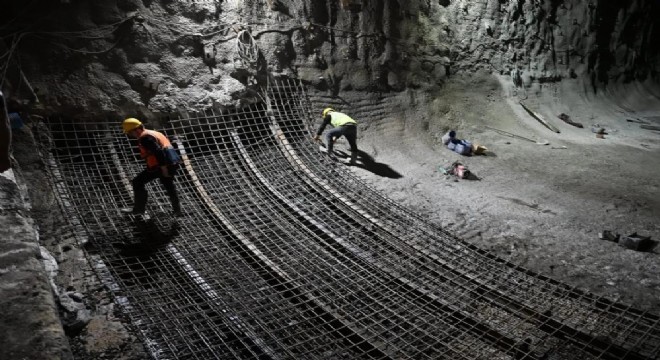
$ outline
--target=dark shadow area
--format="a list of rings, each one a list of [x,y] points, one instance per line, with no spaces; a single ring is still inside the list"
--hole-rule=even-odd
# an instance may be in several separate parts
[[[490,150],[488,150],[478,154],[474,153],[464,154],[458,154],[464,157],[469,157],[467,158],[476,157],[497,157],[497,154],[494,152]],[[450,151],[452,150],[446,149]]]
[[[464,180],[481,181],[481,178],[476,175],[472,172],[468,172],[470,173],[464,178],[462,179]]]
[[[654,252],[655,248],[657,247],[659,242],[655,240],[652,240],[650,236],[646,236],[640,235],[635,232],[631,234],[626,236],[621,236],[618,240],[619,245],[627,249],[633,250],[641,252]]]
[[[120,251],[120,255],[133,257],[136,256],[146,256],[160,249],[171,242],[174,237],[178,235],[179,226],[177,222],[172,223],[168,229],[163,229],[159,227],[153,219],[144,219],[140,216],[137,216],[132,219],[132,226],[136,229],[136,234],[132,241],[112,244]]]
[[[395,179],[399,179],[404,177],[399,173],[386,164],[376,162],[374,158],[370,155],[364,152],[365,151],[358,150],[358,161],[354,166],[364,169],[373,173],[378,176],[390,178]],[[339,151],[335,150],[335,154],[340,157],[345,158],[349,158],[351,155],[343,151]]]
[[[643,252],[652,252],[657,254],[658,252],[654,250],[658,247],[658,244],[660,244],[660,241],[653,240],[649,240],[644,243],[638,248],[638,251]]]
[[[603,230],[599,235],[599,239],[613,242],[626,249],[642,252],[650,252],[657,253],[655,250],[660,242],[655,240],[652,240],[650,236],[643,236],[639,235],[635,232],[627,236],[622,235],[609,230]]]
[[[164,270],[167,270],[171,260],[164,249],[179,232],[179,225],[174,223],[163,230],[153,219],[145,219],[140,216],[126,216],[125,220],[129,233],[116,234],[117,238],[105,236],[93,237],[85,245],[85,250],[90,253],[100,255],[114,279],[123,287],[130,288],[137,286],[143,289],[150,289],[159,287],[161,283],[157,280]]]

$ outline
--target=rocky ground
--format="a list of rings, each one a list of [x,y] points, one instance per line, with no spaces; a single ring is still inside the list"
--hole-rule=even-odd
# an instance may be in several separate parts
[[[45,275],[42,261],[48,262],[48,253],[38,245],[39,234],[35,229],[35,224],[30,215],[30,210],[24,201],[27,194],[24,188],[18,185],[21,181],[20,174],[12,169],[0,173],[0,281],[0,291],[0,325],[0,359],[30,359],[37,358],[60,359],[71,359],[71,354],[56,311],[48,279]]]
[[[409,106],[407,111],[370,119],[363,119],[359,144],[361,149],[402,177],[382,176],[368,167],[352,167],[352,171],[392,198],[470,242],[522,266],[600,295],[660,314],[660,247],[643,252],[626,249],[613,242],[600,240],[598,234],[606,229],[626,235],[636,232],[660,241],[660,132],[641,129],[639,120],[659,126],[660,105],[657,89],[650,87],[627,87],[608,94],[583,96],[579,82],[547,85],[522,94],[496,76],[485,75],[469,79],[456,79],[437,98],[429,97],[429,107]],[[462,156],[446,149],[439,139],[449,129],[457,130],[458,136],[486,146],[489,150],[485,156]],[[469,167],[479,180],[460,180],[442,174],[437,168],[458,160]],[[559,134],[550,131],[526,112],[519,104],[520,99],[535,109],[560,130]],[[564,123],[556,116],[564,112],[585,126],[581,129]],[[498,133],[487,126],[550,144],[542,145]],[[606,129],[605,139],[597,138],[591,129],[593,123]],[[421,120],[422,125],[411,125],[411,119]]]
[[[597,238],[603,228],[624,234],[635,232],[660,240],[659,162],[660,133],[640,128],[641,122],[659,126],[658,86],[648,82],[658,74],[657,19],[660,8],[653,0],[609,1],[404,1],[388,0],[338,1],[295,0],[285,1],[167,1],[118,0],[98,2],[7,1],[8,10],[0,18],[12,26],[1,27],[0,57],[8,66],[6,86],[21,100],[40,98],[37,108],[42,115],[59,114],[82,121],[135,116],[152,120],[160,114],[183,109],[191,110],[241,103],[256,72],[297,76],[307,82],[318,106],[336,105],[361,121],[360,147],[375,158],[375,166],[351,169],[391,197],[477,245],[531,269],[601,295],[660,313],[659,248],[640,253]],[[128,333],[106,292],[94,277],[49,188],[30,133],[16,132],[13,146],[22,177],[29,180],[32,211],[46,259],[50,266],[57,306],[76,358],[137,359],[145,357],[140,342]],[[463,157],[443,148],[439,138],[451,128],[461,137],[481,143],[490,149],[486,156]],[[467,164],[479,180],[458,180],[441,175],[437,167],[457,160]],[[560,129],[560,135],[547,130],[521,108],[521,99]],[[256,46],[241,48],[238,37],[241,30],[250,30]],[[503,135],[486,126],[550,143],[546,146]],[[563,112],[586,127],[574,128],[556,118]],[[605,139],[597,139],[590,129],[594,123],[608,130]],[[249,64],[251,49],[262,52]]]

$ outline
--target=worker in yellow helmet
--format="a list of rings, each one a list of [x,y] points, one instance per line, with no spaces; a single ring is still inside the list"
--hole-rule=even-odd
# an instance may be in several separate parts
[[[333,109],[328,107],[323,110],[321,116],[322,114],[323,121],[313,139],[319,141],[321,135],[328,124],[332,125],[334,128],[327,132],[325,136],[326,143],[326,147],[321,146],[321,151],[326,152],[333,160],[335,157],[333,151],[334,140],[339,139],[342,135],[346,138],[350,146],[351,155],[348,164],[355,165],[357,158],[358,151],[357,142],[357,122],[346,114],[338,112]]]
[[[146,129],[142,123],[138,119],[132,118],[128,118],[123,121],[122,126],[124,133],[132,138],[137,139],[141,157],[146,161],[147,168],[137,175],[132,181],[134,196],[134,205],[132,209],[122,209],[124,213],[140,214],[144,213],[146,206],[148,195],[145,185],[158,177],[170,198],[175,216],[182,216],[178,195],[174,183],[174,177],[177,173],[180,161],[180,157],[167,137],[163,134],[157,131]]]

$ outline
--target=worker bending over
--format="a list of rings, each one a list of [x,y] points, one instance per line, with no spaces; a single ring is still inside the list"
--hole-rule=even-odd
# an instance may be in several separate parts
[[[338,139],[342,136],[346,137],[347,141],[349,142],[351,154],[348,164],[353,165],[356,163],[358,151],[357,142],[357,122],[346,114],[338,112],[331,108],[325,108],[322,112],[323,123],[322,123],[313,139],[319,141],[321,135],[328,124],[332,124],[333,128],[325,134],[326,145],[325,149],[321,148],[322,151],[327,151],[330,157],[334,159],[333,149],[334,141]]]
[[[180,158],[165,135],[157,131],[145,129],[143,125],[138,119],[132,118],[128,118],[123,121],[122,126],[124,133],[130,137],[138,140],[138,147],[142,158],[146,160],[147,168],[137,175],[132,181],[134,196],[134,204],[133,209],[122,209],[124,213],[140,214],[144,213],[146,206],[148,195],[145,185],[154,179],[159,178],[169,197],[172,205],[175,216],[182,216],[181,212],[179,200],[174,181],[174,177],[179,167]]]

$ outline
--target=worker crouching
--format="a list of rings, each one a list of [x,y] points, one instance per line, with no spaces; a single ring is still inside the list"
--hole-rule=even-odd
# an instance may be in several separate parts
[[[326,148],[321,151],[326,151],[331,158],[335,158],[333,151],[334,141],[343,136],[346,138],[350,146],[351,155],[348,164],[355,165],[358,153],[357,140],[357,122],[346,114],[338,112],[331,108],[327,108],[322,111],[323,121],[313,139],[319,141],[321,135],[328,124],[332,125],[334,127],[325,134]]]
[[[132,138],[137,139],[141,157],[146,160],[147,168],[138,174],[132,181],[134,196],[134,205],[132,209],[122,209],[124,213],[141,214],[145,212],[148,196],[145,185],[157,178],[160,180],[170,199],[175,216],[180,216],[182,215],[178,196],[174,182],[174,178],[179,168],[180,158],[167,137],[163,134],[157,131],[145,129],[143,125],[138,119],[133,118],[129,118],[123,121],[122,126],[124,133]]]

